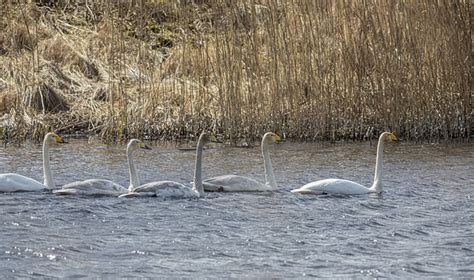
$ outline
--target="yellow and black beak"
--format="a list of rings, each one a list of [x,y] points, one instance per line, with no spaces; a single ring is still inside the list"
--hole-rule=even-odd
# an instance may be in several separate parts
[[[390,142],[391,141],[398,141],[398,139],[395,132],[391,132],[389,135]]]
[[[217,143],[218,141],[215,135],[214,134],[210,134],[209,136],[209,140],[210,142],[214,142]]]
[[[53,133],[56,143],[60,143],[62,144],[67,143],[62,137],[54,133],[54,135]]]
[[[142,149],[151,150],[151,147],[150,147],[144,143],[142,142],[141,142],[139,147]]]
[[[280,136],[278,134],[274,133],[272,136],[274,141],[277,143],[281,142],[282,141]]]

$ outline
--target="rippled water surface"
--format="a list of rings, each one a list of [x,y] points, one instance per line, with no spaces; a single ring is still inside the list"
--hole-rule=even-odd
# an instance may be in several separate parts
[[[401,278],[438,277],[443,278],[474,278],[474,144],[428,145],[415,145],[407,143],[388,145],[385,150],[384,194],[380,196],[338,197],[301,195],[288,192],[310,181],[327,178],[346,178],[369,186],[373,177],[376,147],[365,143],[325,144],[304,144],[288,142],[271,147],[272,160],[280,190],[274,193],[211,193],[199,200],[159,200],[155,198],[125,199],[110,197],[57,197],[50,193],[0,193],[0,274],[2,278],[23,277],[97,277],[106,278],[127,277],[210,278],[297,278],[310,277],[369,278],[378,277]],[[73,139],[70,144],[52,147],[51,152],[53,174],[57,185],[88,178],[109,178],[128,187],[128,175],[123,146],[107,146]],[[167,179],[187,183],[193,179],[194,151],[178,151],[174,145],[159,146],[155,144],[152,151],[139,151],[135,156],[143,182]],[[214,146],[204,151],[204,177],[233,173],[250,176],[263,181],[263,166],[258,148],[245,149]],[[0,173],[15,172],[41,180],[42,176],[40,145],[26,144],[20,147],[9,146],[0,148]]]

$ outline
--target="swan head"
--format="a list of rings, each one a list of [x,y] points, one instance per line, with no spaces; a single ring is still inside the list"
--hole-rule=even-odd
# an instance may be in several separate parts
[[[385,132],[381,134],[380,139],[384,141],[385,142],[399,141],[398,140],[398,139],[395,133],[396,132]]]
[[[62,137],[61,137],[55,133],[54,132],[50,132],[45,135],[45,139],[43,140],[49,144],[62,143],[66,143]]]
[[[199,143],[205,144],[206,143],[213,142],[217,142],[217,139],[215,135],[214,134],[210,134],[206,132],[204,132],[200,135],[199,139]]]
[[[136,139],[132,139],[129,141],[128,148],[129,149],[133,150],[144,149],[150,150],[152,149],[143,142],[143,141]]]
[[[264,135],[263,140],[268,143],[273,143],[280,142],[281,140],[280,136],[277,134],[272,132],[268,132]]]

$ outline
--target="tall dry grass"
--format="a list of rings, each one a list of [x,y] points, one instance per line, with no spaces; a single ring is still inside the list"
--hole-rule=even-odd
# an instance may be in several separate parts
[[[97,133],[106,141],[115,141],[130,137],[179,138],[195,135],[203,129],[212,130],[230,139],[257,138],[265,131],[278,130],[293,138],[311,140],[368,139],[384,130],[393,130],[406,139],[421,141],[436,141],[442,139],[469,139],[472,135],[472,84],[471,80],[472,46],[469,1],[320,1],[298,0],[287,1],[257,0],[229,1],[224,0],[176,1],[42,1],[24,4],[5,3],[1,13],[0,32],[0,108],[3,113],[3,137],[14,139],[37,137],[49,129],[69,133]]]

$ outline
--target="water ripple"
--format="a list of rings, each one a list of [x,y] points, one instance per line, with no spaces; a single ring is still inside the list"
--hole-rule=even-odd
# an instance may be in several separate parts
[[[474,276],[474,247],[472,193],[474,178],[471,169],[473,160],[467,156],[473,148],[472,144],[451,147],[431,145],[424,147],[405,145],[387,147],[384,194],[376,196],[307,196],[288,193],[293,189],[313,180],[333,177],[350,179],[369,186],[373,178],[374,148],[364,144],[327,145],[286,143],[272,148],[272,159],[280,190],[274,193],[211,193],[198,200],[160,200],[149,198],[124,200],[110,197],[57,197],[49,192],[0,194],[0,272],[4,278],[139,278],[204,278],[209,279],[236,278],[301,278],[306,277],[329,278],[441,278],[468,279]],[[107,177],[128,186],[123,146],[99,146],[89,151],[82,142],[72,143],[67,148],[54,149],[53,171],[59,185],[78,179]],[[171,146],[157,147],[158,154],[149,153],[137,155],[136,164],[141,167],[140,174],[144,182],[160,179],[172,179],[187,183],[192,177],[194,154],[178,152]],[[251,176],[263,182],[263,170],[259,149],[215,149],[205,151],[204,177],[232,173]],[[32,148],[22,151],[0,148],[0,170],[24,172],[37,179],[41,178],[40,152]],[[20,163],[10,164],[20,156]],[[19,170],[9,170],[14,165]]]

